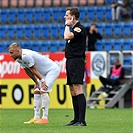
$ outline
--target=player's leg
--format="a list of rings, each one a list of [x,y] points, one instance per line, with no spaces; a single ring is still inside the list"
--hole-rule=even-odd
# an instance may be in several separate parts
[[[60,70],[57,68],[54,69],[48,72],[46,76],[42,78],[46,79],[45,80],[47,87],[48,85],[48,90],[46,91],[42,89],[41,88],[42,95],[41,93],[42,99],[42,109],[43,113],[42,117],[38,122],[37,120],[36,124],[47,124],[48,122],[48,113],[49,111],[50,99],[48,94],[51,90],[52,92],[52,87],[55,81],[59,75],[60,74]]]
[[[42,118],[47,119],[48,119],[48,114],[50,102],[50,99],[48,93],[43,93],[42,96],[42,107],[43,113]]]
[[[116,9],[114,8],[112,8],[111,13],[113,22],[114,20],[115,22],[116,16]]]
[[[35,119],[39,119],[40,117],[40,110],[42,98],[40,92],[38,93],[35,92],[34,95],[34,117]]]
[[[38,88],[37,87],[34,91],[34,118],[33,118],[30,120],[26,122],[24,122],[24,124],[28,124],[37,122],[40,118],[40,109],[41,103],[42,99],[41,101],[41,96],[40,92]]]
[[[50,99],[48,93],[43,93],[41,94],[42,98],[42,110],[43,114],[42,112],[42,118],[36,122],[34,123],[37,124],[47,124],[48,122],[48,110],[49,112]]]

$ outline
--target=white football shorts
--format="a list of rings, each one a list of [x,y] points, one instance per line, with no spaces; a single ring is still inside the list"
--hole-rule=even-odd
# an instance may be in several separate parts
[[[48,92],[52,91],[52,87],[55,81],[58,77],[60,73],[60,68],[59,67],[55,67],[49,71],[45,76],[43,76],[44,81],[45,79],[46,84],[48,87],[48,89],[47,90],[43,90],[41,86],[41,82],[39,79],[39,83],[40,89],[42,92]]]

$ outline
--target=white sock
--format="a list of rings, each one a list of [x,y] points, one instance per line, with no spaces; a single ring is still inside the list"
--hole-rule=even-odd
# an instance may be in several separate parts
[[[40,94],[34,94],[34,118],[40,118],[40,113],[41,101],[42,101],[41,96]]]
[[[50,100],[48,93],[43,93],[42,96],[42,108],[43,114],[42,118],[48,119],[48,112],[49,108]]]

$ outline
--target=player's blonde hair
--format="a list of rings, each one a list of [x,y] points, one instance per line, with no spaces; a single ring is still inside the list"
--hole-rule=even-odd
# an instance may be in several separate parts
[[[14,42],[7,48],[9,49],[13,48],[14,49],[21,49],[21,47],[18,43]]]

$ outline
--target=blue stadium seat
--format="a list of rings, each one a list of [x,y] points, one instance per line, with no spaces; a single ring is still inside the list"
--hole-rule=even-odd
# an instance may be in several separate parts
[[[62,40],[64,41],[59,41],[59,44],[58,51],[62,52],[64,50],[66,43],[66,41]]]
[[[104,23],[105,27],[105,36],[108,37],[112,37],[113,35],[113,25],[108,23]]]
[[[25,8],[24,11],[25,15],[25,19],[27,23],[30,23],[34,21],[34,11],[33,13],[32,9]]]
[[[132,25],[133,27],[132,23],[124,23],[123,28],[123,32],[124,36],[129,37],[132,35],[132,29],[133,29]]]
[[[48,27],[50,29],[51,33],[51,37],[54,38],[58,38],[59,36],[59,25],[57,25],[49,24]]]
[[[103,49],[103,40],[100,40],[96,42],[95,45],[97,51],[102,51]]]
[[[33,37],[37,39],[41,39],[42,35],[42,32],[41,34],[42,30],[42,26],[40,25],[33,25]]]
[[[122,36],[122,28],[120,24],[114,24],[114,34],[117,38],[118,37]]]
[[[123,64],[125,71],[131,73],[132,65],[132,56],[123,56]]]
[[[6,31],[5,27],[7,26],[0,26],[0,39],[5,39],[7,37],[6,35]]]
[[[51,8],[52,18],[53,21],[60,21],[61,19],[60,10],[57,8]]]
[[[8,19],[9,23],[15,23],[17,19],[16,18],[16,10],[12,9],[8,9],[7,11],[8,15]]]
[[[123,50],[131,50],[133,44],[132,43],[130,39],[126,40],[127,39],[121,39],[121,43],[123,44]]]
[[[94,8],[90,7],[89,7],[87,11],[87,18],[92,21],[96,20],[95,19],[95,12]]]
[[[51,41],[50,44],[50,52],[57,52],[58,50],[59,45],[59,41]]]
[[[91,24],[89,23],[83,23],[84,27],[86,28],[91,26]]]
[[[42,8],[40,9],[42,13],[42,17],[44,22],[50,22],[51,20],[51,8]]]
[[[132,5],[132,8],[131,17],[133,21],[133,3]]]
[[[42,29],[42,37],[45,38],[50,38],[50,30],[48,26],[46,25],[41,25]]]
[[[103,40],[104,46],[104,50],[108,52],[112,50],[113,50],[113,41],[109,40]]]
[[[15,39],[16,26],[14,25],[12,26],[8,25],[4,28],[6,28],[7,34],[8,39]]]
[[[99,21],[103,21],[104,19],[104,9],[106,8],[95,6],[94,9],[96,13],[96,19]]]
[[[49,48],[50,48],[51,41],[46,41],[44,42],[42,41],[37,42],[39,43],[41,47],[41,51],[44,52],[49,52]]]
[[[38,41],[30,41],[28,42],[31,47],[32,50],[35,51],[40,52],[40,43],[39,45]]]
[[[59,24],[58,26],[59,28],[59,34],[60,38],[63,38],[64,36],[64,30],[65,28],[63,24]]]
[[[24,25],[24,32],[25,38],[31,39],[32,37],[32,30],[33,26],[31,25]]]
[[[24,39],[24,26],[22,25],[17,25],[16,28],[16,38],[19,39]]]
[[[110,5],[109,7],[105,6],[104,9],[105,7],[104,11],[105,9],[105,19],[108,20],[112,20],[111,9]]]
[[[24,23],[25,21],[25,13],[23,8],[21,9],[16,9],[17,15],[17,21],[20,23]]]
[[[62,21],[66,20],[64,18],[66,10],[64,7],[61,7],[57,9],[60,11],[61,21]]]
[[[80,12],[80,20],[82,21],[86,21],[86,16],[88,8],[89,7],[81,7],[79,8]]]
[[[20,45],[22,45],[24,49],[31,49],[31,46],[28,41],[24,41],[23,43],[22,41]]]
[[[14,42],[3,42],[4,48],[4,50],[7,54],[9,52],[8,49],[9,45]]]
[[[103,37],[104,33],[105,25],[104,23],[102,24],[98,23],[100,24],[97,24],[98,31]]]
[[[114,0],[106,0],[107,5],[108,4],[111,4]]]
[[[133,51],[133,39],[130,39],[131,48]]]
[[[1,15],[2,9],[0,9],[0,23],[1,21]]]
[[[39,9],[33,8],[32,11],[34,14],[34,21],[37,22],[42,22],[42,13],[40,7]]]
[[[1,10],[0,13],[0,21],[5,24],[8,23],[8,14],[7,10]]]
[[[28,43],[25,41],[20,41],[19,43],[21,47],[21,48],[25,49],[24,44]]]
[[[0,42],[0,53],[5,52],[5,47],[4,42]]]
[[[122,51],[122,44],[120,40],[115,40],[114,43],[114,50],[117,50]]]

